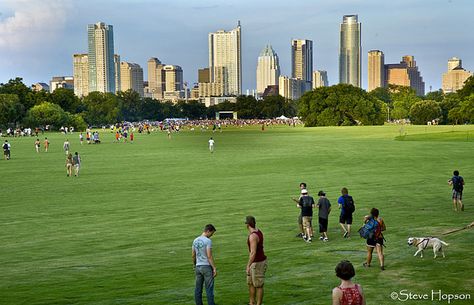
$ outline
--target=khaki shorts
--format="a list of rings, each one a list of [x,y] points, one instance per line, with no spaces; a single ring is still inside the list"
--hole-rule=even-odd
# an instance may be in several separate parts
[[[250,275],[247,275],[247,284],[257,288],[259,288],[263,287],[265,278],[265,274],[267,267],[267,263],[265,259],[264,261],[252,263],[250,269]]]
[[[303,216],[303,227],[306,228],[310,228],[312,225],[312,217],[310,216]]]

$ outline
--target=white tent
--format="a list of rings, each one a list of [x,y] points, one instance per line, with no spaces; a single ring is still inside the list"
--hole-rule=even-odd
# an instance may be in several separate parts
[[[287,120],[290,118],[285,117],[287,116],[282,115],[281,116],[276,118],[277,119],[283,120]]]

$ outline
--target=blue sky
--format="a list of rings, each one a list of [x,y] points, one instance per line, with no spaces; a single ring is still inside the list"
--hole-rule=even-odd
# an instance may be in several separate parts
[[[400,62],[402,55],[414,55],[426,84],[426,90],[441,88],[441,75],[447,68],[447,60],[453,56],[460,57],[466,70],[474,71],[474,41],[472,21],[474,0],[297,0],[250,1],[184,0],[163,1],[159,0],[106,0],[102,1],[82,0],[1,0],[0,5],[0,82],[6,82],[11,78],[22,77],[28,86],[36,82],[49,82],[52,76],[72,75],[72,54],[86,52],[87,46],[87,24],[100,21],[114,25],[115,51],[123,60],[140,64],[146,73],[146,63],[149,57],[156,57],[166,64],[180,65],[184,71],[184,79],[191,83],[197,81],[197,69],[208,66],[208,33],[221,29],[232,30],[240,19],[242,27],[243,90],[255,88],[255,71],[258,54],[266,44],[271,44],[279,56],[282,74],[290,75],[290,42],[292,38],[311,39],[314,45],[314,69],[327,70],[330,84],[336,84],[338,80],[339,25],[344,14],[358,14],[362,27],[362,64],[363,88],[367,88],[367,52],[373,48],[384,51],[386,64]]]

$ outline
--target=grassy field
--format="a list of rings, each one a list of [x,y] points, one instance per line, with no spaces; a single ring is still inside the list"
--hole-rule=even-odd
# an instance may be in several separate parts
[[[265,248],[269,264],[265,288],[265,304],[331,304],[331,289],[339,284],[333,269],[342,258],[354,262],[357,274],[354,280],[363,286],[369,304],[447,304],[447,301],[431,301],[431,289],[448,293],[474,293],[472,270],[473,230],[441,236],[445,232],[474,222],[474,202],[471,185],[474,180],[474,126],[381,126],[376,127],[303,128],[269,127],[262,133],[259,127],[230,128],[221,133],[184,131],[168,140],[166,134],[137,135],[135,144],[114,144],[110,132],[102,132],[102,144],[80,146],[77,133],[69,137],[73,152],[78,151],[82,157],[82,172],[79,178],[66,177],[62,147],[65,135],[48,134],[51,143],[50,152],[37,154],[34,150],[34,138],[11,139],[12,157],[11,161],[0,160],[0,304],[193,304],[194,276],[191,259],[191,242],[208,222],[217,227],[213,242],[218,274],[215,293],[218,305],[248,304],[245,268],[247,259],[245,215],[254,215],[265,236]],[[337,199],[342,186],[348,188],[356,203],[355,222],[357,227],[372,206],[379,208],[387,225],[386,270],[362,267],[366,252],[364,240],[354,235],[351,239],[343,240],[338,223]],[[290,198],[298,195],[298,183],[307,181],[310,194],[316,197],[318,190],[325,190],[334,208],[329,221],[329,242],[308,244],[295,237],[297,230],[296,219],[299,212]],[[431,250],[425,252],[425,258],[413,257],[415,249],[407,246],[408,236],[438,236],[450,244],[446,252],[447,257],[434,260]],[[463,214],[453,211],[447,182],[454,169],[459,169],[466,182]],[[390,293],[402,291],[430,295],[430,301],[391,300]],[[206,142],[211,135],[216,140],[215,153],[210,155]],[[473,304],[474,300],[466,301],[451,301],[451,304]]]

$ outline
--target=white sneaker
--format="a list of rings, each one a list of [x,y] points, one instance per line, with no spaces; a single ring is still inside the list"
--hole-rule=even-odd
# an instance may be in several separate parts
[[[324,242],[328,242],[330,240],[326,237],[322,240],[324,240]]]

